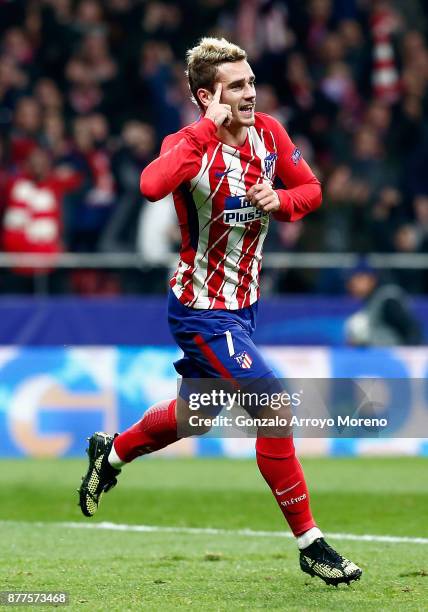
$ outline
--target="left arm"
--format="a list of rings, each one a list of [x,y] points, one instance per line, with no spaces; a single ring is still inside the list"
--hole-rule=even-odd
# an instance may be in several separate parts
[[[288,189],[273,190],[269,184],[265,183],[253,185],[247,192],[247,198],[258,208],[271,213],[276,220],[293,222],[299,220],[320,206],[322,199],[321,187],[320,183],[304,160],[284,129],[276,120],[275,136],[277,144],[277,174]]]

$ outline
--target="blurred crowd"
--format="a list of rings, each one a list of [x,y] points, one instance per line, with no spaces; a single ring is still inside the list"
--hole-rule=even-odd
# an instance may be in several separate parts
[[[184,74],[184,52],[203,35],[223,36],[245,47],[257,79],[257,110],[270,113],[282,121],[323,183],[324,206],[301,224],[273,224],[265,250],[274,251],[428,253],[428,96],[427,3],[422,0],[107,0],[0,0],[0,178],[1,250],[13,252],[141,252],[148,258],[176,249],[178,239],[173,212],[165,205],[154,214],[139,195],[139,176],[144,166],[156,155],[163,137],[197,118],[198,112],[190,97]],[[332,274],[308,275],[292,272],[270,276],[272,290],[340,292],[340,280]],[[104,279],[81,273],[75,280],[74,290],[121,291],[120,282],[111,276]],[[428,292],[427,276],[418,270],[399,280],[410,292]]]

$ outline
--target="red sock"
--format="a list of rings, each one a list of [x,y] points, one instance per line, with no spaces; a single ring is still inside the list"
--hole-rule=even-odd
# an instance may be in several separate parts
[[[299,536],[316,525],[311,512],[309,501],[309,495],[302,468],[295,454],[295,449],[292,437],[288,438],[265,438],[259,437],[256,442],[256,453],[258,466],[260,471],[270,488],[294,535]]]
[[[141,420],[115,438],[114,443],[114,447],[117,454],[122,461],[129,462],[139,456],[156,451],[178,440],[177,433],[177,424],[175,412],[176,400],[164,400],[157,403],[150,407],[144,414]]]

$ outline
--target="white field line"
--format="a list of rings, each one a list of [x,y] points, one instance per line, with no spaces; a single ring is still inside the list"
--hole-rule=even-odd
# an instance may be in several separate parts
[[[259,531],[248,529],[241,529],[233,530],[214,528],[171,527],[165,526],[121,524],[109,522],[41,522],[0,520],[0,527],[17,526],[28,526],[40,528],[45,528],[49,526],[54,526],[59,528],[80,529],[89,529],[115,531],[147,533],[164,533],[198,535],[218,535],[233,536],[256,537],[269,537],[294,538],[290,532],[280,531]],[[385,535],[361,535],[345,533],[334,533],[326,532],[325,537],[329,539],[383,543],[391,543],[395,544],[406,543],[428,545],[428,538],[412,537],[405,537]]]

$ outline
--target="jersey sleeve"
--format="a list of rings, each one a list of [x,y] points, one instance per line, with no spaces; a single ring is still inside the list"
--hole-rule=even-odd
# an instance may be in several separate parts
[[[277,174],[287,188],[276,190],[280,200],[280,209],[272,215],[277,221],[297,221],[316,209],[321,205],[322,195],[320,183],[313,173],[309,166],[302,157],[300,152],[291,140],[286,131],[280,123],[274,120],[274,133],[276,141],[278,155],[277,164]]]
[[[150,201],[156,201],[175,191],[182,183],[190,180],[198,174],[201,164],[202,157],[207,144],[218,129],[212,119],[204,118],[195,124],[190,126],[185,130],[166,137],[163,141],[159,157],[154,160],[143,170],[140,180],[140,189],[143,195]]]

